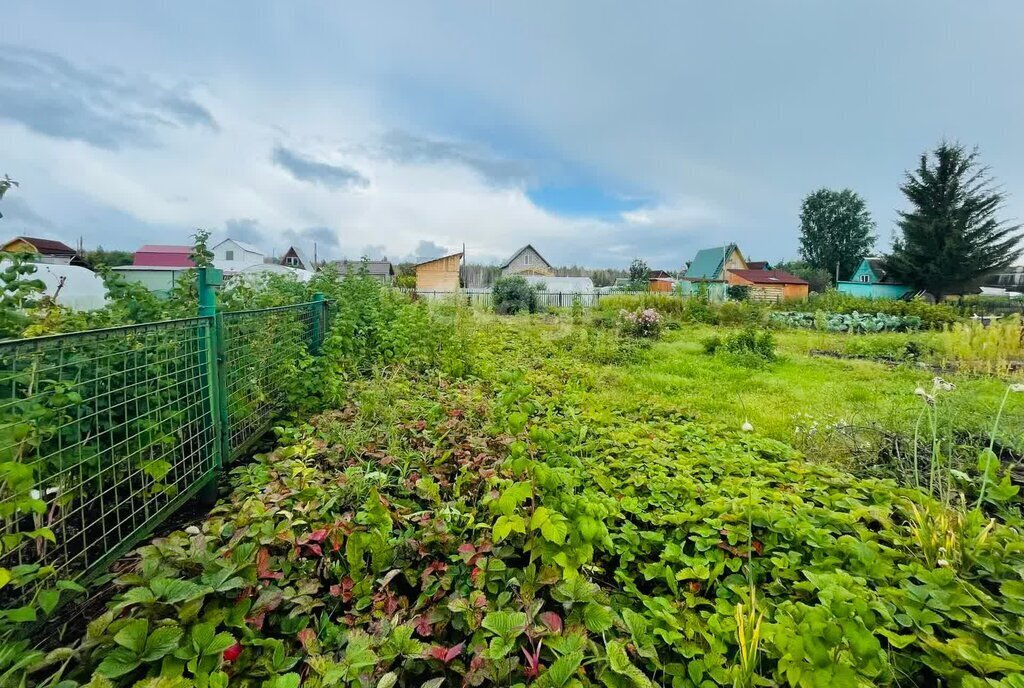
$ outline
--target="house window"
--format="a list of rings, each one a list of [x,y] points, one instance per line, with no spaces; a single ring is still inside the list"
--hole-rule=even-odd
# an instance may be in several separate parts
[[[285,261],[287,266],[297,266],[299,262],[296,256],[288,256]]]
[[[527,266],[531,264],[531,255],[528,253],[524,253],[523,256],[523,264]]]
[[[868,275],[865,274],[860,276],[860,281],[864,283],[868,283],[870,279]]]
[[[234,250],[226,250],[225,253],[225,260],[230,261],[234,260],[233,251]]]

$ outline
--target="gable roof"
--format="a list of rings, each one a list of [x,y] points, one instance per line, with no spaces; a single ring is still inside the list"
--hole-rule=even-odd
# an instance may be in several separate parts
[[[777,284],[808,285],[809,283],[802,279],[783,270],[762,270],[740,269],[734,269],[729,272],[755,284]]]
[[[886,282],[887,275],[887,271],[885,268],[884,258],[880,257],[868,257],[863,260],[867,262],[871,270],[874,274],[878,282]]]
[[[214,245],[211,250],[216,249],[225,243],[230,242],[235,244],[244,251],[264,255],[264,252],[258,248],[250,244],[228,237]]]
[[[737,247],[735,242],[722,246],[699,250],[691,263],[684,276],[686,279],[713,280],[722,278],[722,268],[726,259]]]
[[[284,260],[289,252],[293,253],[301,263],[304,268],[311,271],[316,269],[316,267],[304,250],[292,244],[280,259],[279,263],[284,265]]]
[[[416,267],[443,260],[447,258],[458,257],[462,258],[463,254],[461,251],[456,253],[450,254],[429,259],[415,263],[413,267]]]
[[[503,269],[507,267],[522,253],[528,249],[531,249],[542,261],[546,266],[551,267],[550,263],[530,244],[527,244],[516,251],[502,264],[499,267]]]
[[[772,269],[768,261],[747,261],[747,265],[748,269],[755,270],[770,270]]]
[[[664,270],[649,270],[648,275],[648,279],[671,278],[672,276],[670,273]]]
[[[373,276],[393,276],[394,272],[392,264],[388,261],[366,261],[367,273]],[[363,264],[363,261],[355,261],[342,260],[332,262],[338,269],[339,275],[345,275],[351,272],[358,272]]]
[[[40,254],[54,256],[74,256],[78,253],[72,248],[60,241],[47,239],[23,236],[17,236],[8,243],[19,240],[26,242],[35,247]]]

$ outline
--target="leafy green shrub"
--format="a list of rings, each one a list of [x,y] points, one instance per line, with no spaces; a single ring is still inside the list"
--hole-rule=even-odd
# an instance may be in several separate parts
[[[499,278],[493,286],[492,293],[495,312],[502,315],[513,314],[520,312],[536,313],[538,304],[537,290],[532,286],[520,275]]]
[[[903,317],[919,317],[922,326],[931,329],[940,329],[944,326],[957,322],[960,318],[953,306],[944,303],[938,304],[930,304],[921,299],[903,300],[872,299],[856,297],[833,290],[820,294],[812,294],[806,301],[786,301],[778,305],[777,310],[811,312],[820,310],[829,313],[851,314],[855,312],[881,314]]]
[[[621,310],[631,311],[642,310],[653,308],[663,315],[677,317],[684,315],[687,299],[660,292],[645,292],[636,294],[616,294],[602,295],[594,311],[611,312],[617,315]]]
[[[752,326],[747,326],[741,330],[730,333],[723,338],[719,335],[713,335],[702,340],[702,345],[704,352],[710,355],[723,352],[742,357],[751,357],[766,362],[774,361],[777,357],[776,353],[774,336],[770,330],[758,330]]]
[[[938,349],[941,357],[965,369],[975,372],[994,374],[1007,374],[1024,359],[1024,322],[1020,316],[1008,316],[990,322],[987,326],[977,321],[958,323],[947,328],[937,336]]]
[[[880,334],[876,335],[847,339],[842,343],[843,353],[849,356],[868,359],[901,361],[918,360],[935,352],[935,344],[919,337],[909,337],[899,334]]]
[[[751,289],[750,285],[729,285],[727,288],[727,295],[730,300],[739,301],[745,301],[749,300]]]

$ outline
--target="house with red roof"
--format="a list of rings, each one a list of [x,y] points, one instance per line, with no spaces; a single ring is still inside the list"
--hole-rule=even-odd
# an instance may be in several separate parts
[[[192,252],[193,248],[187,245],[144,245],[134,253],[133,265],[142,267],[191,268],[195,267],[189,256]]]

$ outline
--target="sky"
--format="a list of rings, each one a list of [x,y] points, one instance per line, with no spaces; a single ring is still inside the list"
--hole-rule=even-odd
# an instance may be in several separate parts
[[[431,258],[466,247],[469,262],[499,262],[528,242],[554,264],[622,268],[638,256],[657,269],[678,269],[699,249],[735,241],[750,260],[796,258],[800,202],[818,187],[852,188],[865,198],[877,224],[878,250],[888,248],[903,199],[898,185],[921,154],[946,138],[974,147],[1008,194],[1005,217],[1024,218],[1024,40],[1024,3],[1014,0],[964,3],[932,0],[721,2],[333,2],[249,0],[159,3],[49,0],[5,5],[0,30],[0,171],[21,183],[0,201],[0,236],[26,234],[132,251],[143,243],[186,243],[199,226],[281,255],[292,242],[322,258]]]

